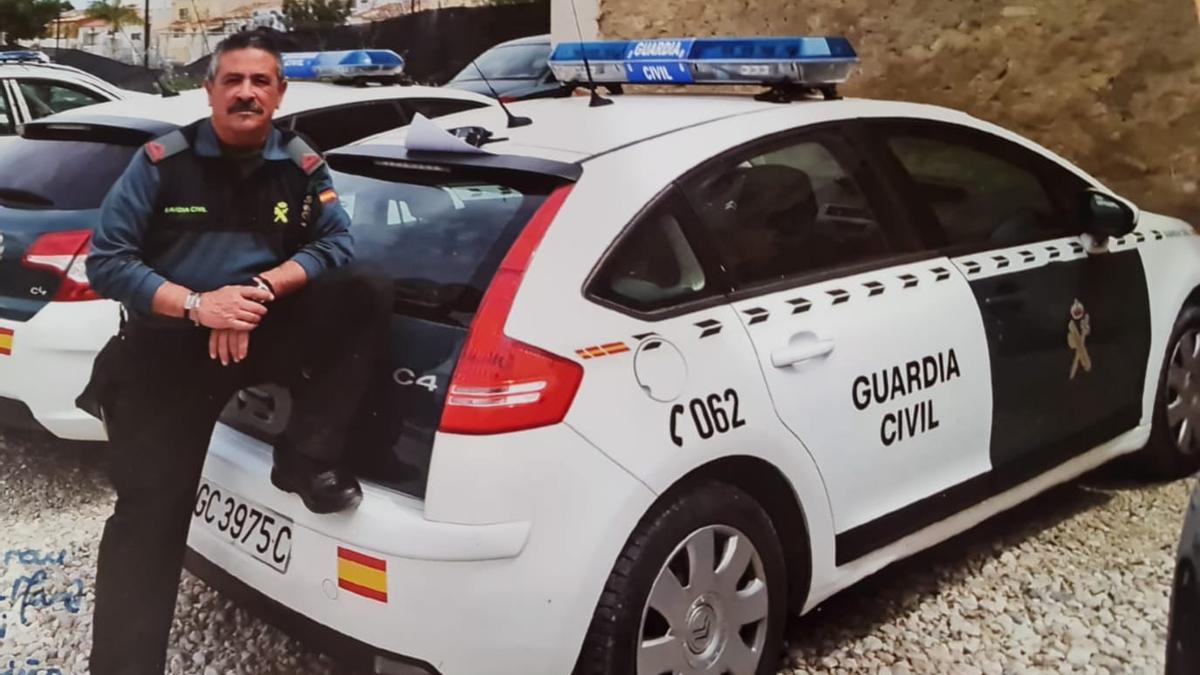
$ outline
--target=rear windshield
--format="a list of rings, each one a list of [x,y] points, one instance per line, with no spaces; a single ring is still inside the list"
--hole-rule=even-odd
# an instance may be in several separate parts
[[[555,185],[551,181],[486,177],[459,177],[431,172],[399,171],[384,175],[374,171],[370,176],[333,172],[333,178],[344,208],[350,213],[357,261],[381,270],[395,281],[398,311],[450,323],[469,323],[500,263],[513,241]]]
[[[0,145],[0,205],[16,208],[69,210],[82,210],[98,208],[112,185],[125,170],[138,146],[128,146],[76,141],[12,138]]]
[[[478,69],[469,64],[453,79],[457,81],[481,80],[479,69],[487,79],[539,79],[548,72],[548,60],[551,49],[548,43],[538,44],[516,45],[490,49],[475,59]]]

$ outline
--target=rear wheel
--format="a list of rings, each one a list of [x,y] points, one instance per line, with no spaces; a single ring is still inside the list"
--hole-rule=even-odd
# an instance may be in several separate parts
[[[578,675],[667,675],[702,673],[717,675],[773,675],[779,667],[786,610],[787,582],[782,550],[772,523],[760,505],[743,490],[721,483],[708,481],[664,501],[645,517],[628,541],[608,581],[592,621],[576,671]]]
[[[1151,437],[1140,457],[1147,473],[1153,478],[1176,478],[1193,472],[1200,468],[1200,307],[1187,307],[1180,315],[1172,332],[1160,376],[1153,415]]]

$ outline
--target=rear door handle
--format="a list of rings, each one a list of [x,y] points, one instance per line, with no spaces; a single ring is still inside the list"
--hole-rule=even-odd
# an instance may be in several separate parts
[[[823,339],[811,332],[802,332],[793,336],[788,345],[773,350],[771,354],[771,364],[777,368],[784,368],[829,355],[835,349],[835,341],[831,339]]]

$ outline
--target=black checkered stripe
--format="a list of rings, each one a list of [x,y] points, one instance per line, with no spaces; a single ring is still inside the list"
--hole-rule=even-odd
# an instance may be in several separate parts
[[[767,323],[772,317],[804,314],[819,308],[839,308],[847,306],[852,300],[865,301],[935,283],[944,282],[951,278],[954,269],[944,263],[932,263],[927,267],[916,269],[910,268],[899,274],[882,274],[877,278],[833,288],[803,291],[788,299],[784,308],[752,307],[741,310],[745,321],[751,327]],[[1083,245],[1077,241],[1033,245],[999,254],[982,254],[952,261],[968,280],[989,271],[1006,273],[1055,261],[1081,259],[1088,255]],[[1108,250],[1122,250],[1135,247],[1141,244],[1181,236],[1193,236],[1193,232],[1186,230],[1166,231],[1153,230],[1146,232],[1135,232],[1112,241]],[[720,334],[723,328],[722,322],[716,319],[708,318],[693,323],[699,338],[708,338]]]
[[[928,267],[915,269],[910,267],[901,273],[882,273],[873,279],[824,288],[797,290],[793,296],[783,295],[784,301],[781,307],[754,306],[742,309],[743,318],[748,326],[755,327],[766,323],[774,317],[801,315],[821,309],[839,310],[848,306],[869,302],[891,295],[950,280],[955,270],[943,262],[931,262]],[[710,337],[721,332],[720,322],[712,318],[695,324],[696,328],[701,331],[700,337]]]
[[[1049,262],[1075,260],[1087,257],[1088,253],[1082,243],[1075,241],[1031,244],[1024,248],[997,253],[986,253],[954,259],[954,263],[968,280],[993,274],[1009,273],[1043,265]],[[1179,230],[1169,231],[1151,230],[1144,232],[1140,231],[1121,237],[1112,239],[1107,246],[1107,252],[1119,252],[1133,249],[1145,244],[1181,236],[1193,236],[1193,232],[1189,230]]]

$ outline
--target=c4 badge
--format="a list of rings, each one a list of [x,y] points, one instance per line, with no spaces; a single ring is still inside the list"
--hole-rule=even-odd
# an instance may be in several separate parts
[[[1090,372],[1092,368],[1092,362],[1087,348],[1086,341],[1091,332],[1090,323],[1090,316],[1086,311],[1082,303],[1075,299],[1071,309],[1071,318],[1068,324],[1067,344],[1074,351],[1074,359],[1071,369],[1070,378],[1074,380],[1080,367],[1086,372]]]
[[[288,203],[280,201],[274,206],[274,217],[276,223],[282,223],[286,224],[288,221]]]

